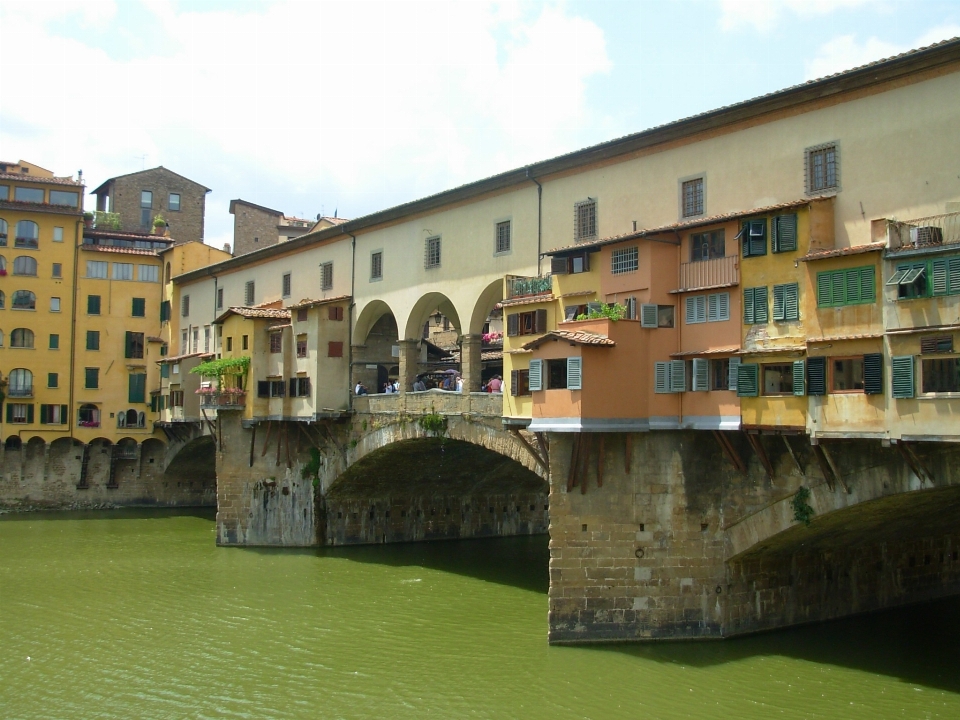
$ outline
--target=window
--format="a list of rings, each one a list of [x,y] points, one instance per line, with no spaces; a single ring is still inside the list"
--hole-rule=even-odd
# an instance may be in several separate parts
[[[8,378],[8,395],[11,397],[33,397],[33,376],[30,370],[22,368],[17,368],[10,371]]]
[[[768,296],[766,287],[744,288],[744,313],[743,320],[744,324],[764,324],[769,321],[768,312]]]
[[[706,295],[694,296],[685,298],[685,321],[687,325],[707,322],[707,318]]]
[[[296,358],[307,358],[307,334],[299,334],[296,339]]]
[[[931,260],[932,295],[936,296],[960,294],[960,256],[956,257]]]
[[[180,211],[181,197],[179,193],[170,193],[168,197],[168,210],[173,211]]]
[[[62,263],[52,263],[52,278],[62,278]]]
[[[151,224],[151,212],[153,199],[151,191],[141,191],[140,208],[141,208],[140,221],[140,226],[147,229]]]
[[[85,383],[84,385],[85,389],[98,389],[99,385],[99,368],[85,368]]]
[[[64,228],[59,226],[53,228],[53,234],[52,238],[54,242],[63,242]]]
[[[763,390],[762,394],[766,396],[787,395],[793,395],[793,366],[791,362],[784,364],[762,365],[763,375]]]
[[[50,334],[49,338],[48,349],[59,349],[59,334]]]
[[[282,332],[274,332],[270,334],[270,353],[282,353]]]
[[[204,326],[204,352],[210,352],[211,332],[211,326]]]
[[[218,288],[216,295],[216,301],[217,309],[220,310],[223,308],[223,298],[224,300],[223,293],[224,293],[223,288]]]
[[[537,334],[546,332],[547,317],[547,313],[545,309],[507,315],[507,336],[517,336]]]
[[[827,190],[839,188],[838,148],[836,141],[806,149],[805,154],[806,176],[806,186],[808,194],[815,194]]]
[[[529,396],[531,393],[529,382],[529,370],[516,370],[511,371],[510,382],[510,394],[514,396]]]
[[[725,239],[724,230],[719,230],[700,233],[695,233],[690,235],[691,262],[696,262],[713,259],[725,257]]]
[[[687,388],[687,364],[682,360],[674,360],[676,361],[658,362],[654,362],[654,388],[656,394],[684,392]]]
[[[226,350],[228,351],[232,351],[233,349],[233,337],[229,336],[226,339]]]
[[[713,294],[687,297],[685,301],[685,321],[687,325],[708,322],[729,321],[729,292]]]
[[[34,348],[34,334],[32,330],[25,328],[16,328],[11,332],[10,339],[10,348]]]
[[[199,328],[193,328],[192,333],[192,352],[196,354],[199,350]]]
[[[597,238],[598,233],[597,226],[597,203],[595,199],[589,199],[575,204],[575,241],[580,242]]]
[[[145,317],[145,298],[132,298],[132,308],[131,313],[133,317]]]
[[[773,253],[779,253],[797,250],[797,218],[796,214],[790,214],[777,216],[771,219],[771,247]]]
[[[52,312],[60,312],[61,308],[61,303],[59,297],[51,297],[51,301],[50,310]]]
[[[710,373],[711,379],[710,388],[715,391],[726,390],[730,390],[730,358],[724,358],[726,359],[710,360]]]
[[[0,309],[3,309],[5,305],[5,296],[3,292],[4,291],[0,291]]]
[[[4,185],[0,185],[0,200],[9,200],[9,186]]]
[[[682,206],[682,217],[686,218],[698,216],[704,214],[704,179],[701,177],[682,182],[681,186]]]
[[[40,424],[66,424],[67,420],[67,405],[44,404],[40,404]]]
[[[817,276],[817,297],[818,307],[836,307],[855,304],[871,304],[876,302],[875,268],[871,266],[850,269],[819,272]]]
[[[98,351],[100,348],[100,332],[89,330],[86,333],[86,349],[90,351]]]
[[[0,218],[0,246],[6,246],[8,237],[8,225],[6,221]],[[1,200],[6,198],[0,198]]]
[[[567,359],[554,359],[546,361],[547,389],[567,389]]]
[[[797,283],[773,285],[773,321],[794,321],[799,319],[798,287]]]
[[[344,308],[341,306],[328,306],[328,319],[331,321],[342,321],[344,317]]]
[[[830,362],[830,392],[837,393],[864,392],[864,361],[862,356],[857,358],[833,358]]]
[[[496,222],[495,229],[495,253],[497,254],[510,252],[511,248],[511,221]]]
[[[14,247],[37,249],[38,245],[39,229],[37,223],[27,220],[18,221]]]
[[[290,397],[310,397],[310,377],[297,377],[290,379]]]
[[[15,309],[26,310],[35,310],[36,306],[36,297],[33,292],[25,290],[16,290],[13,295],[11,308]]]
[[[269,397],[285,397],[285,385],[283,380],[279,378],[269,380]]]
[[[245,301],[245,305],[250,306],[254,305],[255,297],[255,282],[251,280],[245,283],[245,291],[244,295]]]
[[[86,264],[86,278],[106,279],[108,276],[108,263],[104,261],[90,261],[88,260]]]
[[[16,202],[43,203],[44,201],[44,190],[40,188],[24,187],[16,187],[14,198]]]
[[[551,261],[551,274],[573,274],[589,272],[589,251],[570,256],[553,257]]]
[[[923,358],[921,362],[921,369],[922,375],[921,386],[923,394],[950,393],[960,393],[960,358],[937,358],[927,359]]]
[[[58,373],[48,373],[48,381],[47,388],[55,389],[59,387]]]
[[[749,257],[767,255],[766,238],[766,219],[760,220],[755,220],[747,221],[742,224],[740,236],[743,257]]]
[[[87,302],[87,315],[100,315],[101,311],[101,297],[98,295],[88,295]]]
[[[133,269],[134,267],[132,263],[114,263],[113,264],[113,280],[133,280]]]
[[[657,305],[657,328],[673,328],[675,325],[674,310],[674,306],[670,305]]]
[[[638,246],[631,247],[613,250],[611,257],[611,274],[621,274],[638,271]]]
[[[371,253],[370,279],[373,281],[381,280],[383,275],[383,252],[379,250]]]
[[[927,297],[929,293],[929,287],[926,262],[915,263],[898,265],[896,272],[885,285],[898,285],[898,299],[909,299]]]
[[[182,317],[189,317],[190,301],[190,295],[184,295],[181,300],[181,313]]]
[[[127,332],[125,334],[125,358],[131,359],[142,359],[144,356],[144,333]]]
[[[21,403],[9,403],[7,406],[7,423],[25,424],[33,422],[33,405]]]
[[[129,375],[128,386],[128,402],[133,403],[146,403],[146,373],[136,373]]]
[[[0,255],[0,272],[1,270],[4,276],[6,273],[7,268],[6,259],[4,256]]]
[[[170,407],[183,407],[184,403],[184,391],[180,390],[171,390],[170,395]]]
[[[49,190],[49,204],[54,205],[65,206],[75,208],[79,206],[79,193],[69,191]]]
[[[286,273],[282,275],[282,297],[287,298],[291,297],[291,273]]]
[[[189,352],[188,339],[188,332],[185,328],[181,333],[181,343],[180,350],[181,354],[185,354]]]
[[[155,283],[159,281],[159,266],[152,265],[138,264],[138,279],[142,282],[151,282]]]
[[[25,256],[19,256],[14,259],[13,270],[13,275],[37,276],[37,262],[33,257]]]
[[[297,309],[297,313],[296,318],[297,322],[306,322],[308,319],[308,308],[302,307]]]
[[[343,343],[338,341],[332,341],[328,343],[328,357],[335,358],[343,358]]]
[[[248,340],[249,336],[245,334],[241,338],[241,350],[248,350]],[[232,350],[232,341],[231,344],[231,348]]]
[[[436,268],[440,266],[441,260],[441,237],[428,237],[425,242],[425,269]]]

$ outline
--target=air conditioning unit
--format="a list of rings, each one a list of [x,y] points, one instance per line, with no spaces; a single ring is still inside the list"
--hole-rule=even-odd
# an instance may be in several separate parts
[[[943,233],[942,228],[935,226],[922,226],[920,227],[911,228],[910,233],[912,244],[917,247],[936,245],[942,245],[943,241]]]

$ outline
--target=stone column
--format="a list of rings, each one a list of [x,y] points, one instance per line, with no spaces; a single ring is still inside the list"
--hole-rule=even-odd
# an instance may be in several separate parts
[[[400,350],[399,365],[399,371],[400,393],[404,394],[412,389],[419,368],[420,354],[420,340],[402,340],[398,342]]]
[[[476,334],[462,335],[461,358],[461,371],[463,379],[463,393],[479,392],[480,388],[482,368],[481,357],[482,335]]]

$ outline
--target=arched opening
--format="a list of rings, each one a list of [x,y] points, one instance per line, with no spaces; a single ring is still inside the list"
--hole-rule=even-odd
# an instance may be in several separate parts
[[[8,382],[7,395],[11,398],[27,398],[32,397],[34,393],[33,382],[33,374],[29,369],[21,368],[16,368],[10,371],[8,378]],[[20,347],[32,347],[32,343],[28,346],[17,346]]]
[[[16,328],[11,333],[10,346],[13,348],[34,348],[35,338],[32,330],[25,328]]]
[[[548,529],[548,487],[545,480],[515,460],[470,442],[437,437],[425,437],[394,442],[361,458],[331,484],[324,498],[326,544],[335,545],[541,534]]]
[[[29,220],[20,220],[17,225],[15,241],[15,247],[29,248],[36,249],[38,246],[39,229],[37,223]]]
[[[399,353],[397,321],[390,307],[382,301],[376,300],[367,304],[359,314],[353,336],[354,352],[351,386],[362,383],[369,393],[378,393],[384,391],[386,383],[395,381],[399,375],[390,375],[389,368],[396,365]]]
[[[13,293],[11,305],[13,309],[28,310],[36,310],[36,296],[32,291],[24,290],[17,290]]]
[[[180,480],[188,478],[202,482],[216,482],[216,448],[213,436],[205,435],[192,440],[182,447],[173,458],[165,470],[164,475],[169,478]]]
[[[10,435],[6,440],[4,444],[5,451],[13,451],[20,450],[22,446],[22,442],[19,436],[15,435]]]
[[[458,311],[448,297],[442,293],[436,292],[431,292],[422,296],[415,304],[409,313],[405,327],[404,338],[410,340],[429,339],[424,337],[424,330],[427,326],[430,335],[440,332],[461,331],[462,325]]]

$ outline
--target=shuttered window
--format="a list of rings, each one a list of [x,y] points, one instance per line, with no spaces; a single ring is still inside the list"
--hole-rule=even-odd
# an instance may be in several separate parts
[[[895,356],[891,358],[892,374],[892,397],[898,399],[913,398],[915,394],[914,361],[914,356]]]
[[[761,220],[753,220],[742,223],[740,238],[743,251],[743,257],[749,257],[767,255],[766,236],[766,219]]]
[[[725,292],[721,293],[711,294],[707,296],[707,322],[729,321],[729,293]]]
[[[146,374],[141,373],[139,374],[132,374],[129,376],[128,401],[131,403],[146,403]]]
[[[133,317],[145,317],[145,298],[132,298],[132,310],[131,312]]]
[[[960,257],[935,259],[931,262],[932,290],[934,296],[960,294]]]
[[[334,269],[333,262],[325,262],[320,265],[321,269],[321,291],[328,291],[333,289],[333,273]]]
[[[876,302],[876,278],[875,267],[871,266],[823,272],[817,273],[817,284],[818,306],[822,307],[841,306],[855,304],[870,304]]]
[[[729,361],[728,380],[728,389],[732,391],[738,391],[738,372],[741,361],[739,357],[731,357]]]
[[[245,299],[245,305],[250,306],[254,305],[255,299],[255,281],[247,281],[245,284],[245,291],[244,295]]]
[[[744,324],[764,324],[769,321],[768,310],[768,293],[766,287],[744,288],[744,314],[743,318]]]
[[[798,286],[795,282],[791,284],[773,285],[773,292],[774,297],[773,308],[773,317],[774,321],[790,321],[799,319]]]
[[[538,359],[534,360],[531,360],[529,366],[529,387],[530,391],[540,391],[542,388],[542,377],[543,361]]]
[[[774,217],[771,222],[771,245],[773,253],[779,253],[797,250],[797,218],[796,214],[789,214]]]
[[[805,361],[801,360],[793,361],[793,372],[792,376],[793,388],[793,394],[796,396],[801,396],[805,395]]]
[[[709,386],[710,375],[709,370],[709,360],[701,358],[696,358],[692,360],[692,391],[706,391],[710,389]]]
[[[658,306],[655,304],[641,304],[641,327],[648,328],[654,328],[658,327]]]
[[[655,362],[655,393],[661,394],[670,392],[669,379],[670,366],[668,362]]]
[[[686,389],[686,362],[682,360],[674,360],[676,361],[660,362],[655,363],[655,393],[673,393],[684,392]]]
[[[142,359],[144,356],[144,333],[136,333],[127,331],[125,334],[125,358],[132,359]]]
[[[948,353],[953,352],[953,339],[952,335],[943,335],[939,336],[933,336],[921,338],[920,344],[921,348],[921,354]]]
[[[822,396],[826,395],[826,357],[815,357],[807,359],[807,393],[811,396]]]
[[[574,390],[578,390],[582,389],[582,357],[572,357],[567,359],[567,389]]]
[[[163,322],[169,321],[171,318],[171,305],[170,301],[166,300],[161,302],[160,311],[160,321]]]
[[[755,397],[759,395],[759,366],[755,364],[740,363],[737,367],[737,393],[739,397]]]
[[[685,301],[685,320],[688,325],[692,324],[703,323],[707,321],[707,299],[705,295],[687,297]]]
[[[864,392],[867,394],[883,394],[883,357],[881,353],[870,353],[863,356],[864,366]]]

